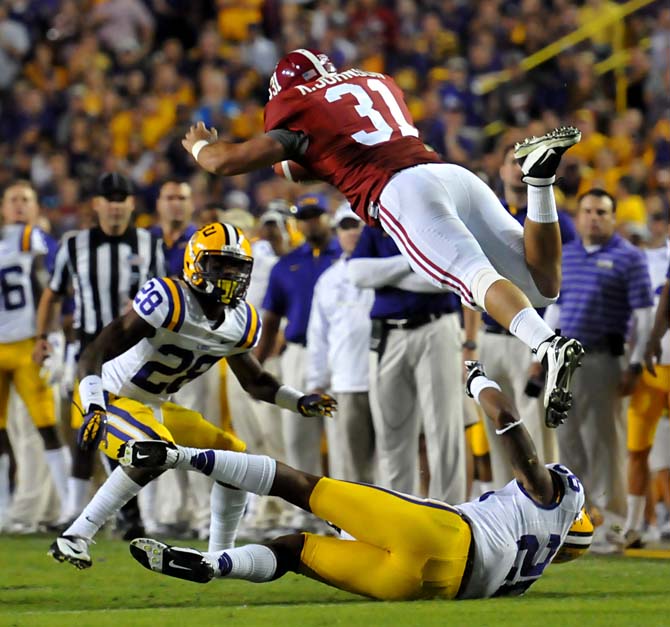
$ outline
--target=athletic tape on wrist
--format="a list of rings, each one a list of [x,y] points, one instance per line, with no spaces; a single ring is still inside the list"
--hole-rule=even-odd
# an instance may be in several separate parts
[[[104,409],[106,408],[104,397],[103,387],[101,378],[97,375],[88,375],[82,379],[79,385],[79,391],[80,397],[84,411],[84,413],[88,413],[91,405],[94,404]]]
[[[287,385],[281,385],[277,391],[275,398],[275,405],[294,412],[299,413],[298,406],[298,401],[305,394]]]
[[[494,381],[490,379],[485,376],[478,376],[471,382],[470,387],[470,391],[475,401],[479,404],[479,396],[482,390],[488,388],[492,388],[501,391],[500,386]]]
[[[191,150],[191,152],[193,156],[196,161],[198,160],[198,156],[201,150],[206,146],[208,146],[210,142],[206,140],[198,140],[193,146]]]

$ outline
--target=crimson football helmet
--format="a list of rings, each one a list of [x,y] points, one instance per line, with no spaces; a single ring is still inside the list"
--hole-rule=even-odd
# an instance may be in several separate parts
[[[269,93],[270,100],[281,91],[292,87],[310,82],[321,76],[326,76],[337,72],[333,63],[325,53],[312,49],[296,49],[284,56],[277,64],[270,80]]]

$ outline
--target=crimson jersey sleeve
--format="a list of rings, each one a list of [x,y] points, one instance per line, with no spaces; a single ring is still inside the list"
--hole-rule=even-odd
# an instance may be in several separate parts
[[[377,224],[374,208],[385,185],[395,172],[419,164],[440,162],[439,156],[425,147],[419,138],[399,87],[386,75],[358,70],[350,70],[323,77],[309,83],[292,88],[275,96],[265,107],[265,132],[279,128],[302,132],[308,137],[309,145],[304,155],[294,160],[316,176],[338,188],[346,197],[357,214],[369,224]]]

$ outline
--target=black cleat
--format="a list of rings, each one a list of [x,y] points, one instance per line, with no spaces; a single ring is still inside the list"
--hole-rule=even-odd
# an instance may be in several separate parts
[[[206,560],[202,553],[195,549],[175,547],[170,546],[156,540],[148,538],[137,538],[130,543],[130,552],[134,559],[147,569],[169,576],[199,583],[208,583],[215,575],[213,566]]]
[[[555,177],[561,158],[565,151],[581,140],[581,132],[576,127],[560,127],[540,137],[527,138],[522,142],[516,144],[514,152],[515,158],[520,161],[523,174],[522,179],[527,184],[537,186],[549,186],[555,182]]]

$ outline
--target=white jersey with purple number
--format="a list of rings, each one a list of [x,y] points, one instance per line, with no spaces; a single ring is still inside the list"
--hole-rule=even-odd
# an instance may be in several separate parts
[[[48,250],[46,241],[41,231],[28,225],[17,224],[3,226],[0,241],[0,343],[10,343],[35,337],[35,305],[32,270],[35,257],[46,254]]]
[[[548,468],[560,478],[563,486],[563,494],[558,502],[549,506],[543,506],[535,502],[517,481],[512,481],[500,490],[484,494],[477,500],[456,507],[471,521],[475,551],[472,575],[460,598],[479,598],[522,594],[538,579],[549,564],[565,539],[570,528],[584,505],[584,491],[580,481],[566,468],[559,464],[548,464]]]
[[[144,339],[121,355],[103,364],[102,377],[104,390],[114,394],[154,405],[166,400],[188,382],[198,377],[223,358],[248,351],[259,342],[261,323],[256,308],[243,301],[234,308],[227,308],[224,320],[219,324],[208,319],[190,289],[181,282],[167,278],[155,278],[146,283],[133,301],[133,309],[140,317],[156,329],[155,335]]]

